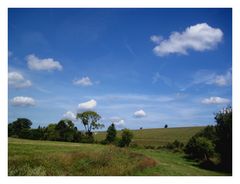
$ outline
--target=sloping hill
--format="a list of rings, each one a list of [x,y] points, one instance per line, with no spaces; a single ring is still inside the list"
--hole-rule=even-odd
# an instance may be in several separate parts
[[[179,127],[175,128],[161,128],[147,129],[137,130],[133,130],[134,135],[133,142],[139,145],[143,145],[160,146],[164,145],[175,140],[181,141],[181,142],[185,143],[195,134],[204,128],[205,127]],[[107,132],[97,132],[96,136],[95,134],[95,139],[99,141],[105,139],[106,133]],[[117,136],[120,137],[122,131],[118,131]]]

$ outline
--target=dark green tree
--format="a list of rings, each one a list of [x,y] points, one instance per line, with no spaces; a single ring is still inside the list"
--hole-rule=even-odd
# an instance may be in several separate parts
[[[221,163],[225,170],[229,171],[230,173],[232,170],[232,109],[231,107],[227,107],[227,108],[217,113],[215,117],[216,123],[217,123],[216,128],[217,141],[216,142],[216,149],[220,154],[221,159]]]
[[[74,124],[71,120],[65,119],[64,120],[60,120],[58,124],[56,125],[55,129],[58,133],[59,137],[58,138],[59,141],[65,141],[70,142],[74,141],[75,129]]]
[[[23,118],[18,118],[17,120],[13,122],[8,125],[9,131],[9,136],[13,136],[21,138],[28,138],[29,134],[29,131],[31,127],[32,123],[29,119]]]
[[[128,129],[123,129],[122,132],[121,139],[119,143],[119,146],[122,147],[128,147],[129,146],[131,142],[133,137],[133,133]]]
[[[191,157],[195,159],[202,160],[206,161],[210,159],[209,158],[213,156],[214,152],[214,147],[215,149],[213,142],[208,139],[204,137],[200,137],[196,136],[190,139],[185,148],[185,153],[189,155]]]
[[[106,141],[110,143],[114,142],[116,138],[117,133],[114,123],[112,123],[108,128],[107,130]]]

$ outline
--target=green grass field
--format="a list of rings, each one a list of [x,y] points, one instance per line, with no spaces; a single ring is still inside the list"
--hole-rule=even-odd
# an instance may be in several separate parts
[[[182,141],[185,145],[189,139],[191,137],[198,132],[204,128],[205,127],[181,127],[179,128],[165,128],[147,129],[137,130],[133,130],[134,135],[133,142],[139,145],[163,146],[170,142],[172,142],[175,140]],[[96,136],[95,134],[95,139],[99,141],[103,140],[106,136],[106,132],[97,132]],[[118,131],[117,136],[120,137],[122,131]]]
[[[182,153],[175,153],[164,150],[153,150],[130,148],[119,148],[111,145],[89,144],[72,143],[48,141],[38,141],[9,138],[9,142],[8,175],[11,176],[116,176],[120,175],[122,176],[126,175],[131,176],[137,175],[154,176],[203,176],[226,175],[228,174],[203,169],[199,168],[196,162],[187,160]]]

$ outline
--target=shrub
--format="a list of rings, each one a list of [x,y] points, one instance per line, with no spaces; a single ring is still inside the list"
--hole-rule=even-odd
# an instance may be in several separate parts
[[[122,133],[121,140],[120,140],[118,145],[121,147],[128,147],[131,142],[133,137],[133,133],[128,129],[123,129]]]
[[[155,149],[155,146],[149,145],[145,145],[144,148],[147,149]]]
[[[112,123],[108,128],[106,137],[106,141],[110,143],[114,142],[114,141],[116,138],[117,132],[114,124]]]
[[[170,149],[176,151],[182,151],[182,150],[184,146],[185,145],[181,142],[177,140],[175,140],[175,141],[171,143],[167,143],[165,147],[164,145],[165,148]]]
[[[187,144],[184,151],[185,151],[186,155],[187,154],[191,157],[195,159],[202,160],[209,160],[210,157],[214,155],[214,147],[215,149],[213,142],[208,139],[204,137],[200,137],[194,136],[196,137],[192,137]]]

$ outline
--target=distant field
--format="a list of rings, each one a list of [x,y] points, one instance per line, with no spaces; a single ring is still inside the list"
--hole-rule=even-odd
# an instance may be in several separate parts
[[[8,141],[8,175],[11,176],[115,176],[119,175],[124,176],[124,175],[133,176],[137,175],[144,176],[204,176],[227,175],[226,173],[217,172],[199,168],[196,162],[187,160],[182,153],[175,153],[164,150],[154,150],[125,148],[120,148],[108,145],[71,143],[48,141],[39,141],[9,138]]]
[[[138,144],[139,145],[143,145],[160,146],[165,145],[170,142],[172,142],[175,140],[182,141],[180,142],[186,143],[189,139],[191,137],[198,132],[204,128],[205,127],[181,127],[179,128],[165,128],[147,129],[137,130],[133,130],[134,135],[133,142]],[[106,136],[106,132],[99,132],[95,135],[95,139],[99,141],[103,140]],[[118,137],[120,137],[122,131],[118,131]]]

